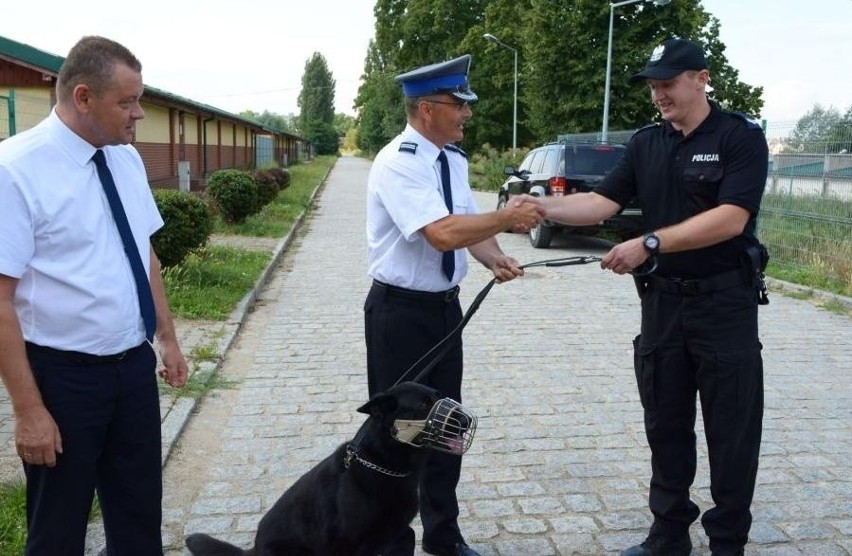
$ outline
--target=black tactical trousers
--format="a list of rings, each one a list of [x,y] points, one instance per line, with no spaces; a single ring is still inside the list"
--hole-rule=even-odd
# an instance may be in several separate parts
[[[641,334],[635,339],[635,372],[644,413],[646,434],[652,453],[652,472],[649,505],[654,517],[653,534],[682,535],[701,512],[688,494],[696,473],[696,392],[699,396],[710,462],[711,493],[715,506],[704,513],[702,521],[713,551],[734,550],[746,544],[751,523],[750,509],[758,466],[763,410],[763,366],[757,328],[757,308],[753,287],[743,285],[696,295],[667,291],[652,286],[643,294]]]

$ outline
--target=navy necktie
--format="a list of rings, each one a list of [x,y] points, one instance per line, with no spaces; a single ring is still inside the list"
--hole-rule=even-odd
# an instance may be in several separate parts
[[[442,150],[438,157],[441,168],[441,178],[444,198],[446,206],[450,213],[453,214],[453,205],[450,176],[449,165],[445,152]],[[442,253],[442,270],[446,278],[451,282],[455,271],[455,259],[454,250],[449,250]]]
[[[128,258],[136,284],[141,314],[145,324],[147,340],[152,342],[156,328],[156,313],[149,280],[147,275],[124,210],[112,175],[106,163],[104,152],[98,148],[92,159],[95,163],[97,172],[108,201]]]

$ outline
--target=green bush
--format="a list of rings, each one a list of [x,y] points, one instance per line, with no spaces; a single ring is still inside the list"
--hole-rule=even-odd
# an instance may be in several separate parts
[[[212,231],[213,225],[213,219],[207,204],[200,198],[192,194],[174,190],[155,189],[153,192],[155,201],[164,221],[164,226],[152,236],[152,244],[163,266],[170,267],[181,263],[190,252],[205,245]]]
[[[274,176],[279,186],[279,190],[283,190],[290,186],[290,173],[287,169],[279,167],[274,167],[266,169]]]
[[[249,216],[258,212],[261,206],[258,200],[258,187],[253,177],[247,172],[239,170],[230,169],[215,171],[207,181],[207,192],[216,204],[224,220],[229,223],[241,223]]]
[[[270,170],[261,169],[254,172],[253,176],[258,189],[258,202],[261,207],[268,205],[277,197],[280,187],[276,178]]]
[[[503,173],[504,167],[511,165],[517,168],[529,149],[520,149],[513,155],[511,149],[501,152],[485,143],[469,160],[471,188],[482,191],[497,191],[507,178]]]

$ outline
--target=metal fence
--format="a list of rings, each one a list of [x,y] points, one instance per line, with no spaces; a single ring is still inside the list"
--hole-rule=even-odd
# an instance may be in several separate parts
[[[770,274],[783,279],[810,284],[852,297],[852,124],[838,124],[829,129],[806,134],[797,128],[797,121],[785,122],[763,122],[769,148],[769,171],[761,211],[758,218],[758,236],[767,245],[771,256]],[[558,140],[600,141],[600,132],[558,135]],[[635,130],[608,132],[610,142],[627,142]]]

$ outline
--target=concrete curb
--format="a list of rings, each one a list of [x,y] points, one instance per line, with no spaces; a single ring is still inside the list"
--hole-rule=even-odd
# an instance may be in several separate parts
[[[852,311],[852,298],[802,285],[792,283],[777,279],[767,277],[766,282],[770,292],[774,290],[783,294],[787,293],[807,296],[821,302],[835,302],[844,306],[847,310]]]

